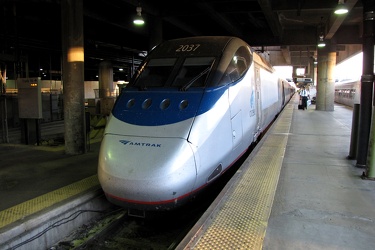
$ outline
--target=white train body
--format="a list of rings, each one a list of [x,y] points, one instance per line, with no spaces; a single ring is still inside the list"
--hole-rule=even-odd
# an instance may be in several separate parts
[[[360,102],[360,91],[361,81],[359,80],[344,80],[346,81],[342,81],[335,83],[335,91],[334,102],[342,104],[347,106],[354,107],[355,102],[357,104],[361,103]]]
[[[287,82],[276,77],[271,67],[258,55],[252,52],[249,46],[239,38],[227,37],[193,37],[168,41],[155,48],[141,66],[139,71],[132,81],[122,92],[116,102],[106,128],[99,155],[98,174],[99,180],[108,200],[113,203],[124,207],[148,210],[167,210],[181,206],[201,190],[216,179],[240,157],[272,121],[290,99],[296,89]]]

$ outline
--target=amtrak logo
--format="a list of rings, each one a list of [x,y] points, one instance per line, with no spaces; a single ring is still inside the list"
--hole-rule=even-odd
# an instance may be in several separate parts
[[[144,147],[155,147],[160,148],[161,146],[161,144],[146,143],[142,142],[136,142],[125,140],[119,140],[119,142],[125,145],[137,146]]]

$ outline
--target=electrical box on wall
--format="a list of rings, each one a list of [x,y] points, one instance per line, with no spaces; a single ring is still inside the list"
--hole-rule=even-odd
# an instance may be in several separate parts
[[[41,81],[40,77],[36,78],[21,78],[17,79],[18,95],[19,118],[32,119],[42,119],[42,109],[41,86]]]

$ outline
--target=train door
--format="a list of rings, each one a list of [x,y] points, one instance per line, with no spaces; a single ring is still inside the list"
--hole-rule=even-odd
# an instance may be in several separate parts
[[[232,132],[231,130],[232,138],[232,149],[234,149],[239,145],[242,140],[243,135],[242,116],[241,112],[242,110],[241,106],[243,102],[242,101],[241,84],[237,84],[232,86],[231,87],[230,85],[228,95],[229,93],[230,112],[231,124]]]
[[[261,99],[261,92],[260,94],[261,88],[260,69],[258,65],[255,65],[255,70],[254,74],[255,78],[255,93],[256,93],[255,97],[256,107],[256,130],[254,134],[254,141],[256,140],[259,135],[261,131],[262,114]]]
[[[282,85],[278,88],[281,89],[281,108],[284,107],[286,98],[285,97],[285,89],[284,82],[283,80],[279,80],[279,84]]]

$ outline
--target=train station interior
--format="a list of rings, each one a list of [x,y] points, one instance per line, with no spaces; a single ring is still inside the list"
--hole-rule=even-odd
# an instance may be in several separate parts
[[[238,37],[251,46],[251,50],[277,69],[287,68],[282,77],[295,85],[295,93],[258,143],[211,204],[195,223],[167,249],[371,249],[375,243],[375,168],[373,143],[375,139],[372,122],[373,108],[375,5],[374,0],[232,0],[177,1],[125,0],[34,0],[3,0],[0,5],[0,21],[2,29],[0,33],[0,157],[0,249],[62,249],[58,242],[84,224],[96,219],[99,213],[84,213],[75,220],[56,226],[55,223],[82,211],[106,211],[114,206],[105,198],[97,176],[100,147],[111,112],[121,92],[139,71],[139,67],[155,47],[164,41],[187,37],[219,36]],[[301,89],[308,89],[311,95],[306,110],[298,109]],[[338,67],[361,54],[360,61],[347,70]],[[350,74],[355,72],[355,79],[347,79]]]

